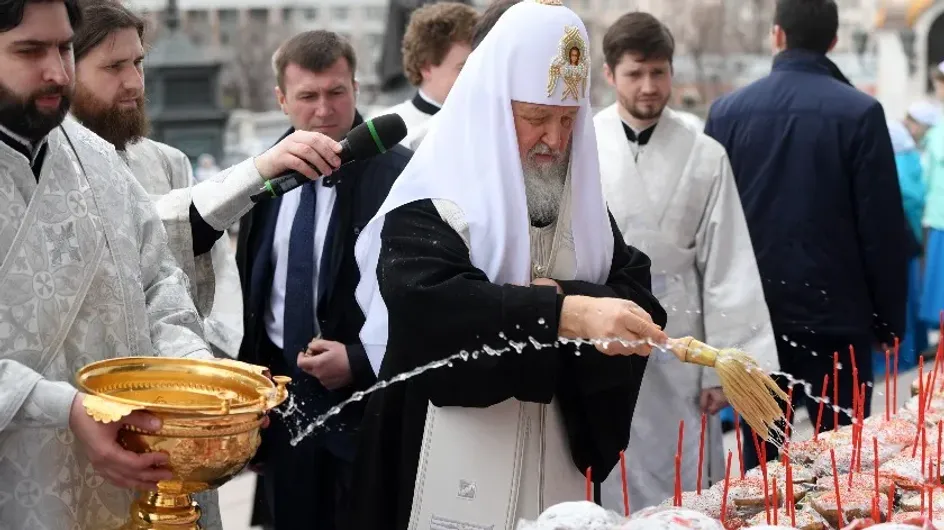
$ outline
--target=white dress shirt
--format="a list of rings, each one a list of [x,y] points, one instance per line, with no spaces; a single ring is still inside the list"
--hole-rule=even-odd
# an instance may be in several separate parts
[[[265,325],[268,336],[272,343],[280,348],[284,348],[283,333],[283,323],[287,276],[287,266],[290,236],[294,219],[300,202],[302,188],[299,187],[283,195],[276,224],[271,257],[274,268],[273,284],[265,317]],[[319,327],[317,318],[319,269],[327,231],[336,198],[336,191],[334,187],[325,187],[320,179],[316,183],[316,200],[313,266],[313,290],[314,312],[312,316],[317,334]]]

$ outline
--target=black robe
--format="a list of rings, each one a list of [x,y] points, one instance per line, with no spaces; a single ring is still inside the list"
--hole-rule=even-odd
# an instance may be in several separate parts
[[[587,345],[577,357],[571,344],[550,348],[527,347],[519,354],[487,355],[430,371],[371,395],[360,429],[354,475],[351,530],[406,530],[409,521],[428,401],[437,406],[489,407],[509,399],[547,404],[556,397],[560,405],[574,462],[579,471],[592,466],[594,479],[602,481],[618,461],[618,453],[628,445],[630,423],[648,358],[637,356],[606,356]],[[496,349],[508,347],[508,340],[530,343],[531,336],[540,344],[552,344],[558,339],[559,317],[564,297],[551,287],[525,287],[490,283],[485,273],[472,265],[465,242],[439,215],[431,200],[423,200],[399,207],[385,216],[378,269],[379,287],[390,317],[387,350],[379,375],[381,380],[460,352],[480,350],[484,343]],[[575,281],[559,281],[565,294],[631,299],[650,313],[657,324],[664,327],[667,315],[650,291],[650,260],[643,252],[627,247],[611,217],[615,253],[606,285]]]

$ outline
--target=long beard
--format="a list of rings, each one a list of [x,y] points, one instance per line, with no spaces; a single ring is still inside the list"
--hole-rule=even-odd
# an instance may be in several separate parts
[[[43,138],[53,129],[61,124],[70,107],[72,92],[72,87],[65,85],[53,85],[37,91],[25,98],[19,96],[0,81],[0,124],[14,133],[32,142],[37,142]],[[61,95],[60,105],[55,110],[47,112],[41,111],[35,103],[38,98],[51,95]]]
[[[553,162],[549,164],[538,164],[531,159],[534,154],[547,154],[551,151],[539,143],[529,154],[528,160],[523,165],[523,170],[528,212],[532,225],[540,227],[546,226],[555,221],[558,217],[565,186],[566,176],[569,163],[569,150],[561,155]]]
[[[78,83],[75,100],[72,110],[73,115],[87,127],[121,151],[129,145],[147,135],[149,128],[149,123],[145,109],[145,100],[143,95],[137,99],[137,106],[132,109],[124,109],[103,102],[90,91],[82,85]]]

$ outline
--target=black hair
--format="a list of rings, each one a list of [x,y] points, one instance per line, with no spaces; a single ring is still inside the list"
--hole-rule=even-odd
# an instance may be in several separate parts
[[[73,44],[74,56],[76,63],[115,32],[126,29],[134,29],[142,41],[146,25],[142,18],[120,3],[113,0],[82,0],[82,10],[83,24],[75,33]]]
[[[626,54],[638,55],[640,60],[644,61],[652,59],[672,62],[675,48],[675,40],[668,28],[654,16],[648,13],[638,11],[624,14],[611,25],[606,32],[603,39],[603,49],[605,61],[612,71]]]
[[[60,2],[64,4],[66,8],[71,26],[75,30],[81,25],[82,17],[81,11],[77,0],[0,0],[0,33],[6,32],[15,28],[21,24],[24,16],[26,5],[30,3],[49,3]]]
[[[834,0],[777,0],[774,19],[774,24],[780,27],[786,35],[786,48],[807,50],[823,54],[827,53],[835,40],[837,35],[839,24],[838,6]]]

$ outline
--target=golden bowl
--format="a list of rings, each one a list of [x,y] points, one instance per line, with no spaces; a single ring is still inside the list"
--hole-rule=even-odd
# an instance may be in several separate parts
[[[155,529],[170,526],[176,529],[197,529],[200,511],[191,494],[217,488],[240,472],[256,452],[261,441],[259,432],[266,413],[287,399],[286,385],[291,378],[280,376],[269,378],[264,367],[230,360],[205,360],[153,357],[125,357],[96,362],[83,367],[76,375],[78,389],[87,395],[83,403],[88,414],[96,420],[105,423],[119,421],[133,411],[140,410],[156,415],[162,420],[162,427],[156,432],[147,433],[125,425],[119,432],[119,441],[126,449],[139,453],[159,451],[167,454],[174,479],[158,482],[158,491],[139,494],[132,507],[128,529]]]

